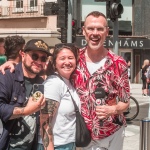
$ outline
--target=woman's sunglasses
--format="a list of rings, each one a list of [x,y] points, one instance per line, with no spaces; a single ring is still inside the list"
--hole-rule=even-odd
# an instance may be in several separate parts
[[[41,56],[41,57],[37,54],[36,53],[32,53],[31,56],[32,60],[37,61],[39,58],[41,62],[46,62],[47,61],[47,57],[45,56]]]
[[[74,44],[72,43],[60,43],[55,45],[55,49],[60,49],[64,47],[67,47],[71,49],[75,49],[76,48]]]

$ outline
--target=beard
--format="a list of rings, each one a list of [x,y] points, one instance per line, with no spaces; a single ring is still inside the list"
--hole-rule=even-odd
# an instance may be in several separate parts
[[[41,73],[43,69],[35,69],[32,67],[32,63],[31,65],[28,65],[25,61],[23,64],[26,71],[33,74],[37,75]]]

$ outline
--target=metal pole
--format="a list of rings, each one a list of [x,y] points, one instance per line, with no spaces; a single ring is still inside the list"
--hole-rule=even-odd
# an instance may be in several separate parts
[[[150,133],[149,135],[150,131],[150,118],[145,118],[141,120],[140,125],[140,141],[139,150],[150,150]]]
[[[81,0],[73,0],[73,19],[77,20],[77,28],[81,28],[81,19],[82,21],[81,14]]]
[[[68,0],[68,22],[67,35],[67,43],[72,43],[72,8],[73,0]]]
[[[118,49],[118,18],[116,18],[116,19],[113,23],[113,49],[114,53],[118,55],[119,54]]]

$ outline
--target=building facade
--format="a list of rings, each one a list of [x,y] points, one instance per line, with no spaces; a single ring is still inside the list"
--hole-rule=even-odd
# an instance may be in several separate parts
[[[27,41],[34,38],[41,38],[47,42],[49,46],[53,46],[58,43],[61,41],[57,38],[59,33],[57,26],[57,15],[53,14],[53,15],[44,15],[45,9],[45,2],[53,2],[57,3],[57,0],[0,0],[0,37],[5,37],[9,35],[22,35],[25,39]],[[119,19],[119,40],[118,38],[119,49],[118,54],[122,56],[127,60],[131,60],[131,82],[137,83],[141,83],[141,67],[144,59],[150,59],[150,48],[149,35],[150,31],[149,24],[150,24],[149,13],[150,0],[120,0],[124,8],[124,12]],[[73,18],[77,20],[78,26],[82,27],[81,26],[81,21],[84,21],[86,15],[93,10],[97,10],[102,12],[106,15],[106,2],[94,2],[94,0],[72,0],[73,4]],[[108,19],[110,30],[110,34],[104,44],[107,48],[113,49],[113,35],[112,37],[113,29],[113,22]],[[85,46],[86,42],[83,36],[77,36],[76,40],[76,44],[80,47]]]
[[[57,20],[57,16],[55,15],[45,16],[44,13],[44,5],[45,1],[43,0],[15,0],[11,1],[7,0],[1,0],[0,3],[0,35],[1,37],[5,37],[9,35],[14,35],[19,34],[17,35],[22,35],[25,39],[27,41],[33,38],[41,38],[47,42],[50,46],[52,46],[59,42],[60,42],[56,37],[58,36],[57,27],[56,28]],[[50,0],[49,2],[55,2],[51,0]]]

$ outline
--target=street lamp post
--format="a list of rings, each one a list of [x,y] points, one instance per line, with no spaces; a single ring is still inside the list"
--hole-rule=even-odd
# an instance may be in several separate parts
[[[67,36],[67,43],[72,43],[72,14],[73,10],[72,12],[73,7],[72,9],[73,0],[68,0],[68,23]]]

